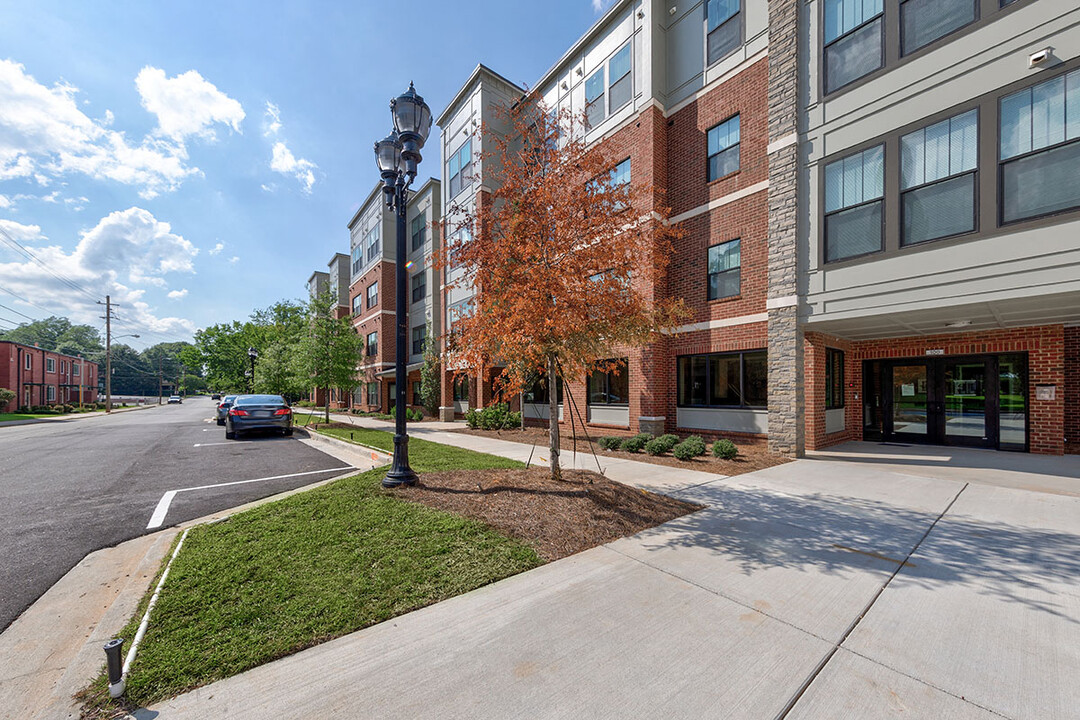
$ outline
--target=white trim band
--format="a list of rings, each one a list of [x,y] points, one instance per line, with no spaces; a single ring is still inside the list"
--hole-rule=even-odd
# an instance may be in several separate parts
[[[680,326],[671,331],[667,334],[679,334],[749,324],[768,321],[768,312],[708,321]]]
[[[777,298],[771,298],[767,299],[766,306],[767,310],[770,310],[797,306],[799,302],[799,295],[791,295]]]
[[[767,154],[770,155],[792,145],[797,144],[798,140],[798,133],[792,133],[767,145]]]
[[[769,189],[769,180],[764,180],[760,182],[737,191],[713,200],[708,203],[670,218],[669,223],[673,224],[681,222],[739,200],[761,191]]]

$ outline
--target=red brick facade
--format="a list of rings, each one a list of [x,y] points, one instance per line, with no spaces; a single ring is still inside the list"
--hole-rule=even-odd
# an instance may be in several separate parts
[[[98,386],[98,364],[72,356],[44,350],[38,347],[0,341],[0,387],[16,391],[16,398],[5,406],[0,406],[0,412],[12,412],[25,405],[77,404],[81,401],[87,403],[96,401]]]
[[[1064,400],[1065,408],[1064,427],[1066,443],[1066,452],[1080,454],[1080,326],[1064,327]]]
[[[1069,395],[1066,383],[1066,330],[1060,324],[1004,330],[855,342],[850,342],[818,333],[806,333],[805,381],[806,385],[806,449],[819,449],[845,441],[862,439],[863,426],[861,394],[863,390],[862,376],[864,360],[926,357],[929,350],[942,350],[944,356],[1013,353],[1028,353],[1028,420],[1029,448],[1032,453],[1063,454],[1066,400]],[[826,347],[845,350],[845,431],[825,434],[824,360]],[[1053,385],[1057,390],[1055,400],[1037,400],[1036,392],[1037,385]]]

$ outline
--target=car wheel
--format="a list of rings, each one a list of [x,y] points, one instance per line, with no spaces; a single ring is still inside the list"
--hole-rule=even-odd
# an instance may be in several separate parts
[[[283,431],[284,436],[288,437],[293,435],[293,429],[294,428],[290,427]]]
[[[218,426],[223,426],[225,425],[225,421],[222,419],[217,419],[216,422]]]
[[[235,440],[236,438],[236,434],[234,431],[230,431],[226,430],[225,435],[226,440]]]

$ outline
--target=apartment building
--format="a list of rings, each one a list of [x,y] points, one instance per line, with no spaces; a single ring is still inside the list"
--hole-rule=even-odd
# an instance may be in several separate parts
[[[98,388],[98,365],[80,357],[45,350],[40,347],[0,340],[0,387],[16,391],[16,398],[6,405],[0,407],[0,412],[14,412],[18,407],[25,406],[86,403],[96,401]]]
[[[589,115],[588,141],[610,152],[618,178],[654,188],[647,211],[663,211],[686,229],[662,281],[644,291],[655,297],[682,297],[692,314],[674,333],[644,348],[612,349],[626,365],[621,371],[592,373],[585,381],[561,388],[561,416],[579,419],[595,433],[670,432],[719,434],[769,438],[775,407],[784,408],[773,382],[776,367],[782,370],[777,388],[790,387],[795,366],[770,363],[772,348],[783,358],[797,346],[793,307],[769,308],[773,293],[794,294],[794,233],[780,246],[770,238],[770,4],[764,0],[718,0],[684,3],[657,0],[618,2],[533,85],[551,107]],[[481,64],[437,120],[443,136],[443,197],[449,227],[454,227],[454,207],[482,201],[491,182],[477,158],[483,138],[472,135],[482,121],[498,132],[493,107],[515,103],[524,91]],[[492,402],[494,369],[460,375],[454,367],[444,384],[443,417]],[[547,417],[547,390],[539,386],[523,396],[525,417],[539,421]],[[469,304],[468,290],[458,289],[446,297],[447,327]],[[769,286],[777,256],[791,267],[777,266],[791,287]],[[788,409],[778,420],[794,426],[794,395],[789,392]],[[456,179],[469,168],[472,178]]]
[[[394,373],[396,354],[396,216],[387,208],[381,182],[375,185],[348,224],[351,241],[349,303],[353,324],[365,345],[358,366],[358,383],[351,398],[338,398],[337,404],[369,411],[389,412],[396,396]],[[439,180],[431,178],[409,193],[406,217],[406,254],[408,316],[406,320],[408,357],[407,364],[409,386],[406,394],[410,406],[420,406],[419,380],[425,343],[428,336],[437,337],[442,333],[441,295],[436,289],[437,276],[433,268],[433,256],[439,246],[442,200]]]
[[[804,355],[805,445],[812,449],[854,439],[958,445],[1053,454],[1080,450],[1080,10],[1075,0],[812,0],[802,4],[798,41],[809,52],[800,69],[800,205],[796,224],[801,250],[798,301]]]

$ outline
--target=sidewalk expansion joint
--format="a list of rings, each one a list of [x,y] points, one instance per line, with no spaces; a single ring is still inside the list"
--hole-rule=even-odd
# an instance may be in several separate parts
[[[840,648],[869,612],[886,589],[908,563],[912,557],[941,520],[945,516],[969,485],[965,483],[934,520],[904,558],[877,591],[868,603],[826,655],[799,689],[789,701],[776,720],[785,720],[813,683],[837,653]],[[965,699],[960,698],[965,702],[976,705]],[[923,683],[932,687],[929,683]]]

